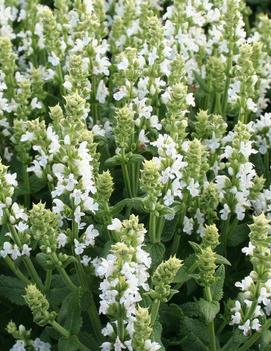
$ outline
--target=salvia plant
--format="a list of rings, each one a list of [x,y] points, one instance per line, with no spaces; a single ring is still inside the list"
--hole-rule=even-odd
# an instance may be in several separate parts
[[[270,110],[271,66],[271,20],[268,16],[268,1],[218,0],[26,0],[0,0],[0,343],[0,351],[159,351],[271,351],[271,114]]]

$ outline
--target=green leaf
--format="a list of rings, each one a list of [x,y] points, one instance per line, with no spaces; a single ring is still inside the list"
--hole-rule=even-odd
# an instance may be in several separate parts
[[[230,233],[227,244],[230,247],[235,247],[239,245],[248,239],[249,229],[248,225],[244,223],[236,226]]]
[[[144,161],[145,160],[144,156],[143,156],[140,154],[132,154],[129,158],[128,162],[131,163],[137,163],[141,162],[140,163]]]
[[[25,294],[25,289],[24,291],[25,286],[18,278],[9,276],[1,275],[0,276],[0,296],[1,296],[7,299],[11,302],[18,305],[25,305],[25,302],[22,296]]]
[[[67,338],[65,337],[61,337],[58,342],[58,351],[75,351],[79,349],[79,344],[77,336],[73,335]]]
[[[66,297],[69,293],[69,290],[63,282],[59,275],[53,275],[52,279],[51,286],[50,290],[46,293],[46,296],[51,306],[59,306],[64,301]]]
[[[145,246],[145,250],[150,254],[152,261],[152,268],[156,268],[162,261],[164,257],[165,251],[165,246],[161,243],[149,243]]]
[[[216,263],[221,264],[227,265],[231,266],[231,264],[225,257],[218,254],[214,255],[216,256]]]
[[[190,246],[192,247],[195,253],[200,253],[202,250],[201,246],[195,242],[189,241]]]
[[[67,296],[62,305],[61,308],[59,315],[59,320],[67,330],[68,330],[73,334],[78,334],[82,325],[81,310],[80,297],[81,299],[80,292],[80,288],[76,289],[78,290],[72,292]]]
[[[111,168],[115,166],[121,165],[121,159],[120,155],[114,155],[113,157],[109,158],[105,161],[104,166],[107,168]]]
[[[209,351],[208,342],[208,330],[206,324],[201,321],[197,319],[191,318],[185,316],[182,320],[179,327],[179,331],[181,339],[180,342],[182,346],[182,351]]]
[[[201,89],[206,93],[210,93],[210,90],[209,90],[205,81],[196,71],[193,71],[195,78]]]
[[[192,254],[186,258],[183,265],[179,270],[176,275],[173,282],[182,284],[187,281],[193,277],[192,275],[195,270],[196,270],[197,266],[197,259],[195,254]]]
[[[220,307],[219,303],[216,301],[214,301],[210,302],[202,298],[198,301],[198,303],[199,309],[201,313],[206,321],[208,323],[213,321],[218,313],[219,313]]]
[[[160,322],[156,320],[156,321],[153,327],[153,331],[152,334],[153,340],[160,344],[161,348],[159,350],[161,351],[165,351],[165,349],[162,343],[161,338],[162,330],[162,326]]]
[[[116,204],[114,206],[110,207],[110,212],[111,216],[115,216],[120,213],[123,209],[124,207],[128,207],[133,208],[138,211],[141,212],[146,212],[144,208],[144,199],[140,197],[136,197],[132,198],[127,198],[120,201]]]
[[[225,277],[225,269],[224,265],[222,265],[216,270],[215,275],[215,281],[211,288],[211,291],[213,300],[217,301],[219,302],[223,297],[223,289]]]

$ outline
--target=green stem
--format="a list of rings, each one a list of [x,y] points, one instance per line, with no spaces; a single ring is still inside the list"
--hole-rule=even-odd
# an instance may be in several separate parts
[[[30,258],[26,256],[25,255],[22,259],[27,270],[29,275],[36,284],[41,291],[44,291],[44,287],[42,282]],[[12,235],[12,237],[14,241],[20,249],[22,246],[21,241],[16,229],[15,228],[14,226],[9,223],[8,222],[7,226]],[[6,208],[5,211],[5,215],[8,219],[10,217],[10,213],[9,212]]]
[[[121,165],[125,187],[129,197],[132,198],[133,196],[132,188],[131,187],[129,174],[127,164],[124,160]]]
[[[58,322],[54,321],[53,321],[50,323],[53,328],[61,335],[67,338],[70,337],[70,332],[59,324]]]
[[[156,243],[157,242],[156,233],[156,222],[157,216],[156,218],[155,212],[150,212],[149,217],[149,234],[150,240],[152,243]]]
[[[46,273],[46,277],[44,285],[45,285],[45,291],[48,291],[50,289],[52,277],[52,270],[47,270]]]
[[[160,306],[160,300],[156,299],[153,303],[151,311],[151,326],[154,326],[155,322],[157,318]]]
[[[30,283],[30,281],[28,279],[20,270],[14,263],[12,259],[8,256],[7,255],[4,259],[4,260],[11,271],[26,285],[29,285]]]
[[[216,351],[216,338],[215,334],[214,321],[212,321],[208,323],[208,329],[210,345],[210,351]],[[212,302],[212,295],[211,290],[209,286],[206,286],[205,288],[205,292],[207,300],[210,302]]]
[[[71,280],[69,276],[66,272],[64,268],[60,266],[60,263],[56,254],[57,253],[52,253],[52,258],[55,264],[57,270],[61,276],[63,280],[63,281],[70,290],[74,291],[78,289],[78,288]]]

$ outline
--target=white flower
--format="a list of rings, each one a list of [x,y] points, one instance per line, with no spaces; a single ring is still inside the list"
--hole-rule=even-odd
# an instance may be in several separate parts
[[[193,220],[191,217],[190,219],[186,216],[184,217],[183,226],[183,231],[189,235],[191,235],[193,230]]]
[[[80,255],[85,251],[83,250],[87,247],[86,246],[84,243],[81,243],[76,239],[74,239],[75,250],[74,248],[74,250],[76,255]]]
[[[144,345],[147,351],[156,351],[161,349],[161,346],[156,342],[152,342],[152,341],[148,339],[148,340],[145,341]]]
[[[113,334],[114,330],[111,324],[109,322],[108,324],[107,322],[106,327],[104,327],[101,331],[102,335],[105,336],[111,336],[109,335]]]
[[[231,212],[230,207],[226,204],[225,203],[222,210],[220,210],[221,218],[221,219],[225,221],[227,220],[229,215]]]
[[[125,57],[123,58],[122,58],[121,62],[117,64],[117,68],[120,70],[126,70],[128,68],[129,64],[129,62],[127,58]]]
[[[51,345],[49,343],[41,341],[39,338],[36,338],[33,342],[33,346],[35,350],[36,351],[51,351]]]
[[[100,103],[105,103],[106,97],[109,95],[109,91],[105,84],[103,80],[102,79],[99,83],[98,88],[97,86],[96,98],[99,102]]]
[[[32,109],[41,109],[43,105],[42,104],[37,98],[38,97],[34,97],[31,101],[31,105]]]
[[[8,255],[11,255],[13,251],[13,248],[11,243],[9,242],[4,242],[2,250],[0,250],[0,256],[4,258]]]
[[[23,244],[22,249],[21,255],[24,255],[29,257],[30,255],[31,250],[33,249],[26,244]]]
[[[122,349],[126,349],[125,345],[122,343],[118,336],[117,337],[114,344],[114,350],[117,351],[121,351]]]
[[[190,106],[194,107],[195,105],[195,99],[193,95],[193,93],[188,93],[186,96],[186,103]]]
[[[27,215],[24,211],[24,210],[20,208],[18,204],[15,202],[14,202],[11,208],[13,214],[16,219],[21,219],[25,221],[29,220]]]
[[[67,243],[67,239],[68,239],[66,235],[64,233],[60,233],[57,237],[58,248],[65,247],[65,246]]]
[[[240,282],[237,282],[236,281],[235,286],[241,288],[242,291],[247,291],[253,283],[252,277],[248,276],[246,277]]]
[[[251,325],[251,329],[253,330],[260,331],[261,325],[259,322],[260,321],[256,318],[257,319],[253,319]]]
[[[118,218],[115,218],[113,219],[111,224],[107,226],[107,229],[113,231],[120,231],[121,227],[122,227],[122,223],[121,222]]]
[[[21,233],[26,231],[29,227],[28,224],[22,221],[17,224],[15,226],[18,232],[22,232]]]
[[[48,56],[48,62],[49,62],[54,66],[58,66],[60,62],[60,60],[58,56],[57,57],[53,51],[51,54],[51,55]]]
[[[12,347],[9,351],[26,351],[25,344],[26,343],[22,340],[18,340]]]
[[[249,99],[248,97],[246,105],[249,110],[253,112],[257,112],[257,106],[250,97]]]
[[[94,246],[95,242],[95,236],[96,238],[99,234],[98,230],[94,228],[93,224],[90,224],[87,228],[85,232],[84,239],[84,241],[87,246],[92,245],[90,246]]]
[[[83,255],[82,259],[80,261],[84,266],[88,266],[90,261],[91,261],[91,258],[86,255]]]
[[[126,87],[121,87],[118,91],[113,94],[113,96],[116,101],[120,101],[121,100],[127,95],[127,91]]]
[[[64,88],[69,91],[70,90],[72,89],[72,83],[70,81],[66,80],[65,81],[63,84]]]
[[[233,316],[232,314],[232,318],[230,322],[230,325],[239,324],[240,324],[241,320],[242,320],[240,312],[236,312]]]
[[[199,195],[200,191],[199,187],[199,183],[194,181],[194,179],[192,179],[189,184],[187,188],[189,191],[192,197],[195,197]]]
[[[81,217],[82,217],[86,214],[83,212],[81,212],[80,206],[77,206],[74,212],[74,219],[77,224],[80,225],[81,221]]]
[[[101,351],[111,351],[112,349],[112,344],[109,342],[103,342],[101,345]]]
[[[255,246],[250,242],[249,241],[249,246],[247,247],[242,248],[242,249],[241,251],[246,254],[246,256],[250,255],[251,257],[253,254],[253,250],[254,252]]]
[[[11,255],[12,259],[15,260],[22,255],[21,254],[21,253],[17,245],[15,244],[13,247],[13,249]]]
[[[18,184],[17,179],[16,181],[17,175],[18,174],[14,173],[13,174],[7,173],[5,176],[5,181],[6,181],[8,185],[16,187]]]
[[[31,132],[26,132],[26,133],[22,135],[20,140],[21,142],[32,141],[34,137],[34,134]]]
[[[242,333],[246,336],[249,334],[251,329],[250,324],[250,320],[247,320],[244,324],[239,326],[238,328],[244,332]]]

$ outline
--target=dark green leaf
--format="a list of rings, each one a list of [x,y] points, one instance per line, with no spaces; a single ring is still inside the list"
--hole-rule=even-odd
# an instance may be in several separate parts
[[[249,229],[248,225],[246,224],[239,224],[234,228],[232,232],[229,233],[229,236],[227,244],[230,247],[235,247],[239,245],[248,239]]]
[[[75,351],[79,349],[79,344],[77,336],[73,335],[67,338],[65,337],[61,337],[58,342],[58,351]]]
[[[164,257],[165,250],[165,246],[161,243],[149,243],[145,246],[145,250],[150,254],[152,261],[152,267],[155,268],[161,263]]]
[[[63,324],[65,328],[71,332],[73,334],[77,334],[80,330],[82,324],[81,313],[80,295],[80,291],[79,287],[76,291],[72,292],[67,296],[62,305],[61,308],[59,315],[59,321]]]
[[[25,294],[25,289],[24,291],[25,286],[20,280],[14,277],[2,275],[0,275],[0,296],[4,297],[13,303],[14,303],[18,305],[22,305],[26,304],[22,296]]]

